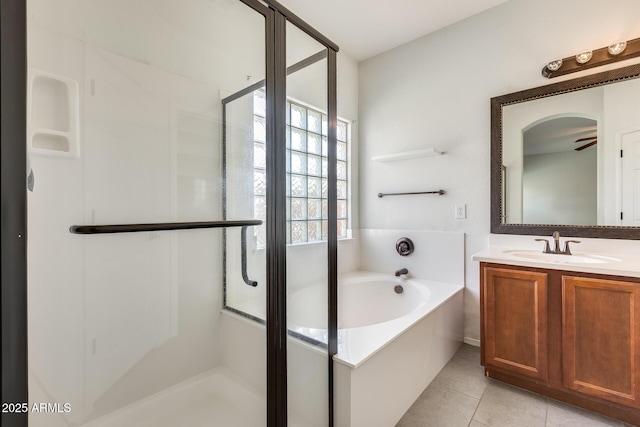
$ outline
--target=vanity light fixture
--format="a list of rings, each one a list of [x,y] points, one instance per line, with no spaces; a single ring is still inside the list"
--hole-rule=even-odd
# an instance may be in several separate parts
[[[581,51],[576,56],[554,60],[545,65],[542,71],[542,75],[547,78],[551,78],[607,64],[640,56],[640,38],[627,41],[619,41],[608,46],[593,51],[589,50]]]

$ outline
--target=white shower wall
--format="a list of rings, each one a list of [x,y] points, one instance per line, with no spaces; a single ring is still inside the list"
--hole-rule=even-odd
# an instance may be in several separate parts
[[[220,93],[246,83],[245,72],[213,66],[226,51],[200,56],[207,38],[196,32],[203,27],[191,27],[192,34],[177,25],[197,18],[194,8],[181,13],[167,2],[140,2],[135,7],[124,2],[87,5],[69,1],[52,11],[50,2],[30,2],[28,66],[77,81],[80,89],[80,154],[78,158],[53,157],[41,152],[30,154],[35,178],[34,192],[29,194],[29,316],[30,380],[50,402],[71,403],[72,411],[64,415],[70,423],[92,419],[220,364],[218,311],[222,304],[222,251],[220,230],[89,236],[71,235],[70,225],[207,220],[221,219]],[[259,32],[237,23],[247,36]],[[33,424],[49,425],[50,419],[40,417]],[[252,42],[263,48],[262,34]],[[163,43],[162,35],[171,38],[170,45]],[[205,75],[206,66],[215,71]],[[130,32],[141,27],[137,35]]]
[[[220,219],[220,187],[217,113],[211,100],[218,97],[213,89],[59,35],[56,47],[65,46],[65,59],[74,58],[81,66],[65,71],[57,63],[38,56],[38,42],[51,43],[51,34],[31,32],[31,64],[77,78],[82,84],[83,104],[81,156],[77,159],[63,159],[33,154],[31,160],[37,183],[29,198],[30,258],[29,282],[31,373],[55,401],[73,403],[70,419],[82,419],[96,404],[98,412],[107,411],[124,398],[135,399],[216,365],[219,361],[217,345],[218,326],[215,307],[220,307],[221,231],[92,236],[74,236],[67,231],[71,224],[132,223]],[[139,375],[154,381],[139,381]],[[103,394],[113,387],[111,397]]]

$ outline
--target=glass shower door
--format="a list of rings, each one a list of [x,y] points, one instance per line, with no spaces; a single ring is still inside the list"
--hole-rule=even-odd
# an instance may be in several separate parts
[[[254,205],[246,209],[245,201],[254,199],[254,189],[239,182],[224,209],[222,100],[265,78],[265,5],[251,1],[225,0],[176,2],[163,0],[122,1],[28,0],[28,151],[35,181],[28,198],[29,256],[29,402],[41,405],[29,413],[30,426],[138,426],[263,425],[266,408],[264,377],[265,357],[238,362],[236,334],[244,331],[222,313],[225,273],[224,255],[243,259],[243,223],[231,224],[225,240],[223,220],[254,220]],[[264,286],[264,262],[251,262],[251,274]],[[242,154],[255,148],[253,138],[240,138],[235,146]],[[233,269],[225,277],[243,277],[242,269]],[[253,133],[253,125],[236,131]],[[244,229],[251,236],[255,227]]]
[[[268,205],[266,185],[270,177],[282,196],[280,209],[286,214],[286,221],[282,221],[284,235],[277,237],[286,262],[286,274],[270,284],[275,287],[284,285],[286,294],[286,335],[277,341],[285,343],[287,396],[286,405],[289,426],[331,426],[330,368],[331,336],[328,319],[330,279],[336,272],[330,268],[330,242],[333,235],[335,257],[335,230],[331,232],[331,223],[336,224],[336,215],[330,215],[331,209],[336,212],[335,178],[329,180],[330,158],[335,162],[335,152],[330,155],[329,96],[329,49],[286,20],[286,73],[282,76],[286,81],[286,99],[282,100],[282,139],[275,139],[270,150],[266,129],[268,105],[265,96],[265,85],[259,82],[224,99],[225,146],[224,151],[226,216],[250,212],[265,223],[248,229],[246,237],[246,252],[233,251],[231,242],[238,242],[238,230],[227,230],[226,258],[225,309],[242,319],[245,332],[265,323],[269,329],[266,298],[272,295],[267,304],[278,303],[273,287],[270,292],[263,284],[270,278],[263,274],[268,249],[268,216],[274,209]],[[259,351],[249,333],[235,339],[235,345],[250,353]],[[284,170],[268,173],[276,155],[282,155]],[[239,142],[247,139],[253,142],[252,148]],[[245,199],[246,189],[253,193],[253,198]]]
[[[288,401],[291,419],[298,419],[310,426],[321,427],[332,425],[331,394],[331,358],[329,316],[330,279],[333,273],[329,267],[331,239],[336,236],[330,225],[335,225],[335,215],[330,215],[330,208],[335,212],[335,193],[329,189],[336,183],[328,178],[331,160],[329,137],[329,88],[328,63],[329,49],[311,37],[291,22],[287,22],[287,87],[286,119],[287,191],[287,324],[290,336],[287,347]]]

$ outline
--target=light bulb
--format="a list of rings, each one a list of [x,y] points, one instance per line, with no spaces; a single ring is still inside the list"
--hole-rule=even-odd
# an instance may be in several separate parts
[[[586,51],[582,51],[576,55],[576,61],[580,64],[584,64],[588,62],[592,57],[592,51],[588,50],[584,50]]]
[[[626,41],[621,41],[623,42],[618,42],[608,46],[608,51],[611,55],[615,56],[621,53],[626,49],[627,43]]]
[[[560,59],[549,62],[547,65],[548,70],[551,71],[556,71],[561,67],[563,62],[562,59]]]

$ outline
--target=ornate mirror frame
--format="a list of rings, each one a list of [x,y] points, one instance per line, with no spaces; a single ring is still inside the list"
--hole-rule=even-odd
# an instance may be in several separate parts
[[[640,239],[640,227],[616,226],[596,226],[537,224],[502,224],[503,205],[502,148],[502,111],[503,107],[510,105],[581,90],[632,79],[640,78],[640,63],[629,66],[557,83],[517,92],[497,97],[491,98],[491,233],[498,234],[543,235],[550,235],[555,231],[559,231],[561,235],[592,238],[627,239],[633,240]]]

